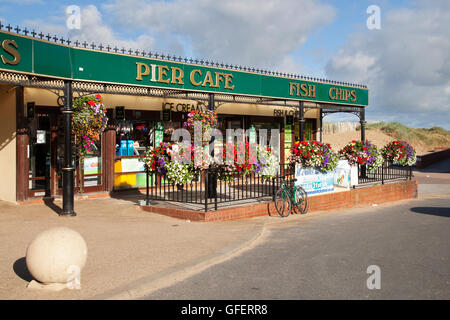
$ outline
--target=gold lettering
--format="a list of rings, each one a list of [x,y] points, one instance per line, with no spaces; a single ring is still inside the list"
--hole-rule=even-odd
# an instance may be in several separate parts
[[[169,83],[170,81],[170,79],[163,79],[164,76],[167,76],[167,71],[169,71],[169,67],[167,66],[162,66],[160,65],[158,69],[159,69],[158,78],[158,82],[165,83]]]
[[[289,83],[290,87],[290,96],[294,95],[293,91],[295,90],[297,92],[296,95],[299,96],[299,83],[295,83],[291,82]]]
[[[308,93],[307,84],[303,83],[302,85],[301,83],[301,87],[300,85],[302,92],[299,94],[303,97],[304,97],[308,95]]]
[[[151,80],[152,82],[156,82],[157,81],[156,77],[156,73],[157,65],[153,64],[149,65],[151,66],[151,73],[152,71]]]
[[[336,100],[335,95],[333,95],[333,90],[335,93],[336,88],[332,87],[331,89],[330,87],[329,93],[329,97],[331,100],[335,100],[335,98]]]
[[[202,84],[201,82],[197,82],[195,79],[195,74],[198,73],[201,77],[201,70],[193,70],[190,74],[190,80],[191,84],[195,85],[193,86],[198,86]]]
[[[224,74],[225,78],[225,84],[224,88],[226,89],[233,90],[235,86],[234,85],[230,86],[230,84],[232,84],[233,75],[231,74]]]
[[[345,91],[345,98],[343,100],[347,101],[348,100],[350,95],[350,91],[347,89],[343,90]]]
[[[136,80],[142,80],[142,76],[144,76],[149,75],[150,71],[150,69],[148,65],[144,63],[136,62],[137,68],[137,75]],[[144,71],[143,72],[142,67],[144,67]]]
[[[4,40],[2,43],[2,48],[8,53],[15,58],[12,60],[6,58],[2,55],[1,54],[1,59],[4,64],[17,65],[20,61],[21,59],[20,54],[16,49],[18,49],[18,47],[17,43],[13,40]]]
[[[210,71],[207,71],[207,72],[202,85],[204,88],[206,85],[206,83],[209,83],[209,87],[211,87],[215,84],[213,84],[212,76]]]
[[[316,93],[315,92],[316,86],[314,85],[309,85],[308,88],[309,86],[309,90],[308,97],[316,97]]]
[[[349,99],[353,102],[357,101],[356,100],[356,91],[355,90],[351,90],[351,97],[353,98]]]
[[[183,79],[184,75],[184,71],[180,68],[176,67],[172,67],[172,79],[171,83],[174,84],[178,83],[179,84],[183,85],[184,84]],[[178,75],[177,77],[177,73],[178,71]]]
[[[215,88],[219,88],[220,86],[220,82],[223,82],[224,81],[223,77],[223,73],[216,72],[215,75],[215,79],[216,81],[214,86]]]

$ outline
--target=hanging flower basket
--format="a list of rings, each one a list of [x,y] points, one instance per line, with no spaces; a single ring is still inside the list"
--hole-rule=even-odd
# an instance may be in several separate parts
[[[367,140],[364,143],[361,141],[352,140],[352,142],[348,143],[344,148],[339,151],[340,158],[344,160],[348,160],[350,166],[362,165],[366,165],[369,170],[379,167],[383,164],[384,160],[380,152],[376,146],[372,144]]]
[[[411,166],[415,164],[416,160],[416,153],[413,147],[405,141],[400,141],[396,140],[398,141],[393,141],[386,145],[381,151],[383,156],[386,160],[395,164],[399,164],[403,166]]]
[[[150,173],[156,174],[163,175],[168,171],[166,167],[170,160],[170,155],[171,149],[170,151],[171,146],[167,143],[161,142],[159,146],[154,148],[152,147],[147,150],[145,156],[143,160]]]
[[[315,168],[321,171],[333,171],[336,167],[338,163],[339,158],[337,154],[333,152],[329,144],[323,144],[319,142],[315,141],[300,141],[294,143],[293,148],[291,148],[291,154],[289,157],[289,163],[293,165],[297,164],[305,168]]]
[[[256,174],[263,177],[263,179],[270,179],[275,178],[279,171],[279,162],[277,156],[272,151],[270,147],[264,147],[258,144],[257,148],[258,158],[262,165],[261,164],[262,169]]]
[[[193,110],[187,114],[187,119],[183,124],[185,129],[189,131],[193,140],[194,134],[195,122],[200,122],[202,127],[202,140],[208,142],[210,137],[207,137],[205,133],[210,129],[217,127],[218,123],[217,117],[217,113],[210,110],[202,111]]]
[[[87,96],[75,98],[73,102],[73,106],[74,112],[72,118],[72,131],[76,138],[76,145],[79,157],[84,158],[85,154],[91,151],[95,141],[99,140],[101,134],[107,126],[108,119],[106,115],[106,110],[101,95],[98,94],[94,96]]]

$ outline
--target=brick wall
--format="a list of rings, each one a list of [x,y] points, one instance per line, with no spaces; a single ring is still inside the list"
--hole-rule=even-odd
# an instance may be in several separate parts
[[[367,206],[417,197],[417,181],[413,180],[373,186],[355,189],[351,189],[350,191],[319,195],[309,197],[309,211],[325,211],[337,209],[351,208],[357,206]],[[150,212],[193,221],[212,221],[240,219],[268,215],[278,215],[271,201],[242,206],[222,209],[207,212],[188,210],[167,208],[152,206],[141,206],[143,210]]]
[[[445,149],[447,150],[444,150],[432,153],[426,155],[418,156],[417,163],[416,161],[416,166],[419,170],[420,169],[424,168],[434,163],[441,161],[445,159],[450,158],[450,149]]]

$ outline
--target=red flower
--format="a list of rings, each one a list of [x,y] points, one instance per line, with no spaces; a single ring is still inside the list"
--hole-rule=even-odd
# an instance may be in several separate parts
[[[89,100],[88,104],[92,106],[96,105],[95,104],[95,102],[93,100]]]
[[[101,95],[100,94],[96,94],[95,97],[100,100],[101,99]]]

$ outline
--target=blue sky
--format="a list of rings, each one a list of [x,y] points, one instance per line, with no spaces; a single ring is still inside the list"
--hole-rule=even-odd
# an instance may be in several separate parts
[[[367,120],[398,121],[410,126],[419,127],[441,126],[450,129],[450,47],[448,33],[450,29],[450,1],[430,0],[391,1],[385,0],[340,1],[288,0],[230,0],[226,1],[200,0],[147,1],[127,0],[87,1],[0,0],[0,18],[3,24],[17,25],[75,39],[193,57],[211,59],[215,61],[252,66],[322,78],[365,84],[370,88],[370,105],[367,110]],[[65,8],[70,5],[78,5],[81,10],[82,26],[80,30],[67,30]],[[381,30],[369,30],[366,25],[367,16],[366,10],[369,5],[379,5],[381,12]],[[354,116],[339,115],[325,120],[342,119],[357,121]]]

